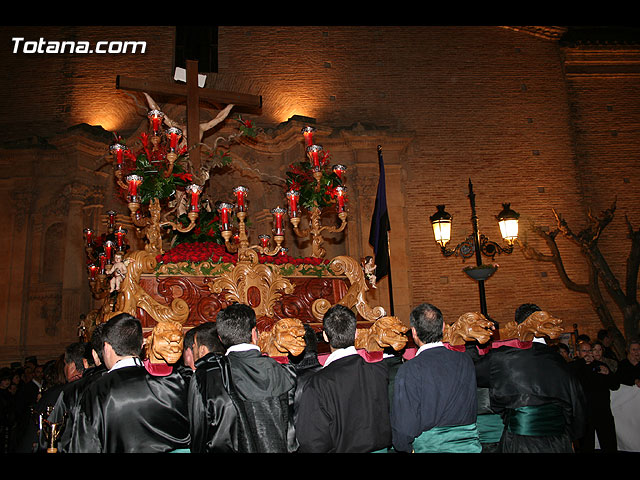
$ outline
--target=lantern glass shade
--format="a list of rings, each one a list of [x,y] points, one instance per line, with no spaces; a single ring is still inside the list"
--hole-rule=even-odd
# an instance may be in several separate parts
[[[452,216],[444,210],[444,205],[438,205],[436,213],[430,217],[430,219],[433,229],[435,240],[443,249],[451,239],[451,232]]]
[[[510,209],[510,204],[507,203],[503,204],[503,209],[497,217],[502,237],[509,245],[513,245],[518,237],[519,217],[520,215],[516,212]]]

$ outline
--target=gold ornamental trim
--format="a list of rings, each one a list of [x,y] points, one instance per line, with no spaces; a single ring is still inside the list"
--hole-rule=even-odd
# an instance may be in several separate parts
[[[225,292],[225,298],[229,301],[234,301],[252,306],[258,318],[264,316],[274,316],[273,306],[282,296],[282,292],[289,294],[294,292],[294,285],[286,278],[281,275],[275,270],[264,264],[238,263],[233,269],[224,273],[208,284],[211,292],[218,294]],[[259,296],[252,295],[251,289],[257,289]]]
[[[154,319],[158,322],[165,321],[175,321],[183,324],[189,318],[189,306],[185,300],[178,298],[174,299],[170,305],[162,305],[141,287],[140,282],[142,274],[154,272],[157,264],[156,259],[157,253],[144,250],[140,250],[130,253],[125,257],[130,260],[127,269],[127,274],[121,285],[114,311],[112,316],[118,313],[127,313],[133,316],[137,316],[137,308],[142,308]]]
[[[351,257],[345,256],[337,256],[330,263],[332,270],[338,273],[343,273],[348,279],[350,283],[350,287],[345,295],[338,303],[351,308],[355,308],[360,315],[366,320],[373,322],[386,315],[385,309],[381,306],[371,307],[367,302],[365,296],[368,286],[361,266],[356,260]],[[314,315],[324,314],[331,305],[327,306],[328,302],[324,302],[314,305]],[[323,318],[319,315],[318,319]]]

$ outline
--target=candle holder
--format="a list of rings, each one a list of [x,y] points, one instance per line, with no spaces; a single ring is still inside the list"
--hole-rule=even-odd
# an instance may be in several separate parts
[[[258,235],[259,243],[255,245],[250,245],[246,224],[248,209],[247,199],[248,189],[242,186],[234,187],[233,192],[236,198],[236,205],[224,202],[218,205],[218,211],[220,215],[220,223],[221,235],[225,242],[225,248],[231,253],[238,253],[238,262],[248,262],[257,263],[257,254],[269,256],[274,256],[281,252],[285,236],[284,227],[284,216],[287,211],[279,206],[271,210],[273,217],[273,240],[276,245],[271,245],[271,236],[266,234]],[[234,211],[238,224],[238,231],[234,235],[232,223],[232,218]]]
[[[83,231],[85,239],[85,250],[87,275],[91,292],[94,298],[100,299],[108,296],[110,292],[109,283],[109,269],[113,266],[115,258],[119,254],[121,258],[126,254],[130,247],[126,238],[127,230],[120,225],[117,226],[117,211],[111,210],[106,213],[106,232],[98,236],[93,228],[85,228]]]
[[[313,136],[315,129],[311,127],[304,127],[302,131],[305,141],[305,151],[309,162],[301,162],[293,165],[292,171],[287,173],[289,189],[286,193],[289,216],[295,235],[300,238],[312,237],[312,257],[319,258],[324,258],[326,251],[323,247],[324,240],[322,232],[337,233],[344,231],[347,225],[346,194],[346,189],[344,185],[346,166],[338,164],[330,168],[328,164],[329,154],[325,152],[322,146],[314,143]],[[335,205],[338,216],[340,222],[338,226],[322,225],[322,216],[330,205]],[[307,210],[308,228],[301,227],[302,216],[301,206]]]
[[[172,174],[174,164],[178,157],[178,146],[180,141],[182,137],[182,130],[177,127],[171,127],[165,131],[168,142],[168,152],[166,158],[169,164],[168,168],[164,174],[166,178]]]

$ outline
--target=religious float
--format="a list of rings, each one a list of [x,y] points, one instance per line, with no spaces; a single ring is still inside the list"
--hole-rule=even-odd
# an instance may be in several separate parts
[[[249,304],[256,311],[259,332],[269,331],[278,319],[295,318],[320,331],[324,313],[334,304],[346,305],[357,313],[360,326],[368,326],[386,315],[385,308],[367,304],[365,292],[375,284],[372,266],[345,255],[325,259],[323,232],[343,232],[347,224],[346,166],[329,164],[330,155],[315,140],[313,127],[303,127],[300,138],[304,145],[307,158],[289,166],[282,195],[283,204],[272,207],[272,231],[258,236],[258,242],[252,242],[248,233],[251,191],[243,185],[231,186],[228,192],[216,192],[221,198],[202,198],[211,170],[230,163],[229,157],[214,147],[201,163],[193,145],[202,150],[202,133],[227,119],[233,105],[229,105],[207,124],[181,126],[162,112],[149,93],[143,92],[148,104],[149,129],[130,145],[116,134],[109,148],[114,177],[128,210],[126,217],[115,211],[109,211],[106,232],[99,233],[90,228],[85,229],[85,245],[89,284],[99,306],[90,316],[89,328],[123,312],[139,317],[148,336],[158,321],[176,321],[186,329],[204,322],[214,321],[219,310],[234,302]],[[289,256],[284,237],[292,234],[310,240],[311,255],[300,257]],[[256,135],[256,127],[238,116],[237,130],[228,141]],[[338,225],[323,225],[323,217],[329,209],[337,213]],[[134,248],[129,240],[132,234],[142,241],[141,248]],[[199,130],[195,140],[188,135]]]
[[[216,191],[217,199],[203,196],[213,169],[230,163],[230,157],[215,143],[212,148],[202,142],[203,134],[226,120],[234,106],[260,107],[262,98],[226,92],[199,90],[194,79],[198,64],[187,62],[187,88],[179,91],[170,86],[171,94],[187,94],[187,125],[180,125],[161,110],[148,91],[160,88],[152,82],[118,77],[118,87],[142,92],[148,107],[148,131],[142,132],[131,147],[118,135],[108,147],[113,166],[113,178],[129,211],[125,216],[113,210],[107,212],[106,232],[99,234],[90,228],[84,230],[87,270],[90,287],[98,306],[89,316],[84,335],[88,336],[94,326],[120,313],[127,313],[140,319],[146,336],[161,322],[177,322],[185,330],[202,323],[213,321],[220,310],[235,302],[245,303],[255,309],[262,348],[275,354],[277,324],[302,335],[301,323],[320,333],[325,312],[336,303],[346,306],[356,313],[360,331],[355,347],[368,352],[380,352],[388,347],[398,352],[412,343],[407,326],[396,317],[388,315],[382,306],[369,304],[365,293],[376,286],[375,267],[370,257],[358,260],[347,255],[326,258],[323,232],[345,232],[348,217],[346,175],[347,166],[330,163],[330,156],[315,139],[315,127],[303,127],[300,139],[307,157],[289,165],[282,194],[283,206],[271,207],[272,235],[263,233],[253,245],[248,234],[250,190],[242,185],[231,185],[228,192]],[[494,334],[492,324],[483,313],[469,312],[445,327],[444,341],[452,347],[463,347],[466,342],[488,343]],[[227,105],[209,122],[199,123],[198,96]],[[284,239],[291,234],[308,239],[312,250],[308,256],[289,256]],[[258,129],[238,116],[237,131],[222,140],[228,144],[244,137],[255,137]],[[556,338],[558,324],[546,317],[535,320],[542,325],[550,324]],[[524,338],[523,332],[505,330],[501,338]],[[323,224],[323,218],[330,210],[337,219],[337,225]],[[141,248],[134,248],[128,239],[133,233],[141,242]],[[329,348],[318,334],[320,352]],[[209,149],[206,158],[200,159],[203,148]],[[132,233],[122,226],[127,223]]]

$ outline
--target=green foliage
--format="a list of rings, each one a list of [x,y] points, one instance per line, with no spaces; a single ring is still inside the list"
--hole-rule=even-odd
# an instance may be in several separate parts
[[[326,162],[321,168],[322,175],[319,184],[313,176],[313,169],[310,162],[297,162],[290,165],[289,169],[286,173],[287,190],[298,190],[300,195],[299,205],[309,210],[316,207],[322,209],[334,203],[335,203],[335,188],[344,184],[339,176],[330,168]]]
[[[221,235],[219,219],[219,214],[215,211],[209,212],[205,210],[200,210],[196,225],[190,232],[184,233],[176,231],[173,242],[174,245],[184,243],[207,242],[215,242],[224,246],[224,240]],[[188,226],[190,222],[186,214],[182,214],[177,220],[184,226]]]

